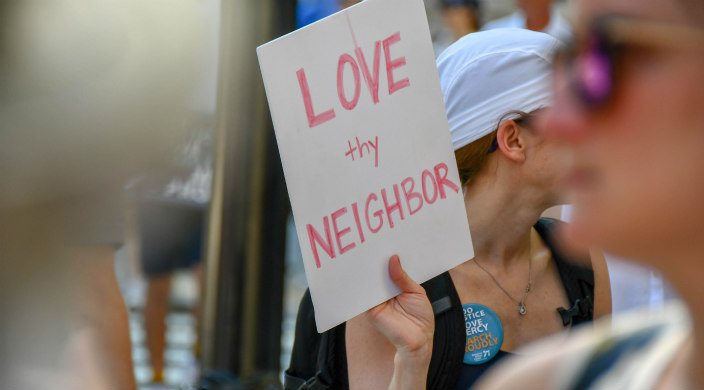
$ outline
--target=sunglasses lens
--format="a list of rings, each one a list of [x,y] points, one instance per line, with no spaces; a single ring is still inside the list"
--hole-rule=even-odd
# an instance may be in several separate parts
[[[612,66],[611,61],[608,55],[595,40],[590,46],[588,50],[582,53],[575,59],[573,71],[574,82],[581,96],[588,105],[594,106],[606,102],[612,91]]]

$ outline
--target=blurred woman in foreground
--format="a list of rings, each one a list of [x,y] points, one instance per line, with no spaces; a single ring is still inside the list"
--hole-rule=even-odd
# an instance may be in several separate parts
[[[704,103],[704,0],[671,0],[625,1],[590,0],[578,2],[576,44],[558,58],[556,69],[556,106],[545,116],[544,132],[568,146],[574,155],[568,182],[575,208],[573,222],[567,232],[569,237],[661,269],[679,292],[686,306],[669,306],[659,318],[636,314],[611,328],[610,323],[601,324],[594,332],[584,332],[559,345],[553,342],[552,352],[528,360],[514,359],[493,372],[478,387],[489,388],[704,388],[704,316],[704,283],[700,283],[704,267],[704,152],[704,128],[698,118]],[[423,291],[403,273],[396,258],[392,258],[389,271],[405,293],[369,311],[368,315],[397,348],[397,363],[392,387],[423,388],[424,344],[429,343],[427,319],[432,319],[432,311],[423,297]]]

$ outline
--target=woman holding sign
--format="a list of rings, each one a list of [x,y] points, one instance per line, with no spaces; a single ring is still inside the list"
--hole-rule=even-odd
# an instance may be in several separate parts
[[[540,218],[541,213],[562,201],[558,188],[566,173],[562,150],[535,130],[536,116],[552,104],[551,82],[552,58],[560,43],[548,35],[520,29],[502,29],[467,35],[449,47],[437,61],[457,163],[464,187],[465,203],[476,257],[424,284],[435,314],[435,332],[429,336],[434,342],[402,345],[407,351],[433,346],[427,383],[428,388],[469,388],[486,369],[524,344],[556,333],[610,311],[610,294],[605,264],[602,256],[560,247],[556,235],[561,222]],[[398,340],[382,326],[380,331],[374,321],[384,324],[385,312],[408,305],[398,299],[371,310],[372,316],[364,315],[348,321],[346,329],[346,350],[350,388],[383,388],[391,382],[395,365],[404,363],[397,358]],[[416,325],[424,330],[427,321]]]

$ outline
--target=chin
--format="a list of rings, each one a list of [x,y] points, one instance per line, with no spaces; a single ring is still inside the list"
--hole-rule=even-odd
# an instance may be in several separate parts
[[[565,231],[564,238],[570,243],[600,250],[619,257],[634,260],[658,267],[658,258],[663,258],[663,248],[655,245],[662,240],[658,240],[658,230],[642,224],[635,224],[626,215],[615,212],[610,212],[606,207],[596,208],[576,206],[569,224]]]

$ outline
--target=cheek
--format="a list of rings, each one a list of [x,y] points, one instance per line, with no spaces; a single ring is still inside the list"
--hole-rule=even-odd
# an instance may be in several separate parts
[[[616,254],[646,259],[659,249],[661,254],[678,246],[692,245],[688,240],[694,232],[702,232],[704,228],[704,150],[704,126],[700,125],[700,112],[704,102],[704,81],[700,70],[688,69],[689,65],[683,65],[668,71],[671,77],[665,78],[663,73],[640,72],[638,79],[625,85],[610,111],[601,117],[593,118],[590,138],[577,148],[578,162],[584,163],[594,175],[594,181],[588,190],[577,194],[576,201],[574,233],[584,241],[599,245]]]
[[[563,145],[551,139],[541,139],[536,146],[534,153],[534,158],[531,158],[531,164],[527,168],[530,174],[534,174],[536,179],[536,184],[545,190],[552,198],[559,197],[555,202],[560,201],[564,198],[564,193],[565,179],[569,171],[570,156],[569,149]]]
[[[587,239],[615,254],[626,257],[643,259],[667,257],[667,253],[690,247],[701,239],[701,234],[704,230],[704,203],[701,198],[704,193],[704,162],[683,158],[671,152],[668,156],[658,156],[659,164],[644,162],[640,165],[630,164],[610,171],[604,176],[602,189],[590,201],[586,214],[582,216],[586,221],[588,228]],[[692,241],[693,232],[697,237]]]
[[[695,55],[683,50],[659,52],[657,53],[635,53],[625,62],[621,74],[616,79],[616,93],[612,110],[607,114],[616,122],[622,122],[630,128],[639,127],[653,127],[669,133],[679,126],[692,127],[690,122],[697,121],[701,115],[704,102],[704,55]]]
[[[549,181],[554,189],[562,191],[565,184],[565,180],[569,170],[571,159],[571,155],[569,149],[558,143],[553,143],[548,149],[545,163],[546,169],[549,173]]]

